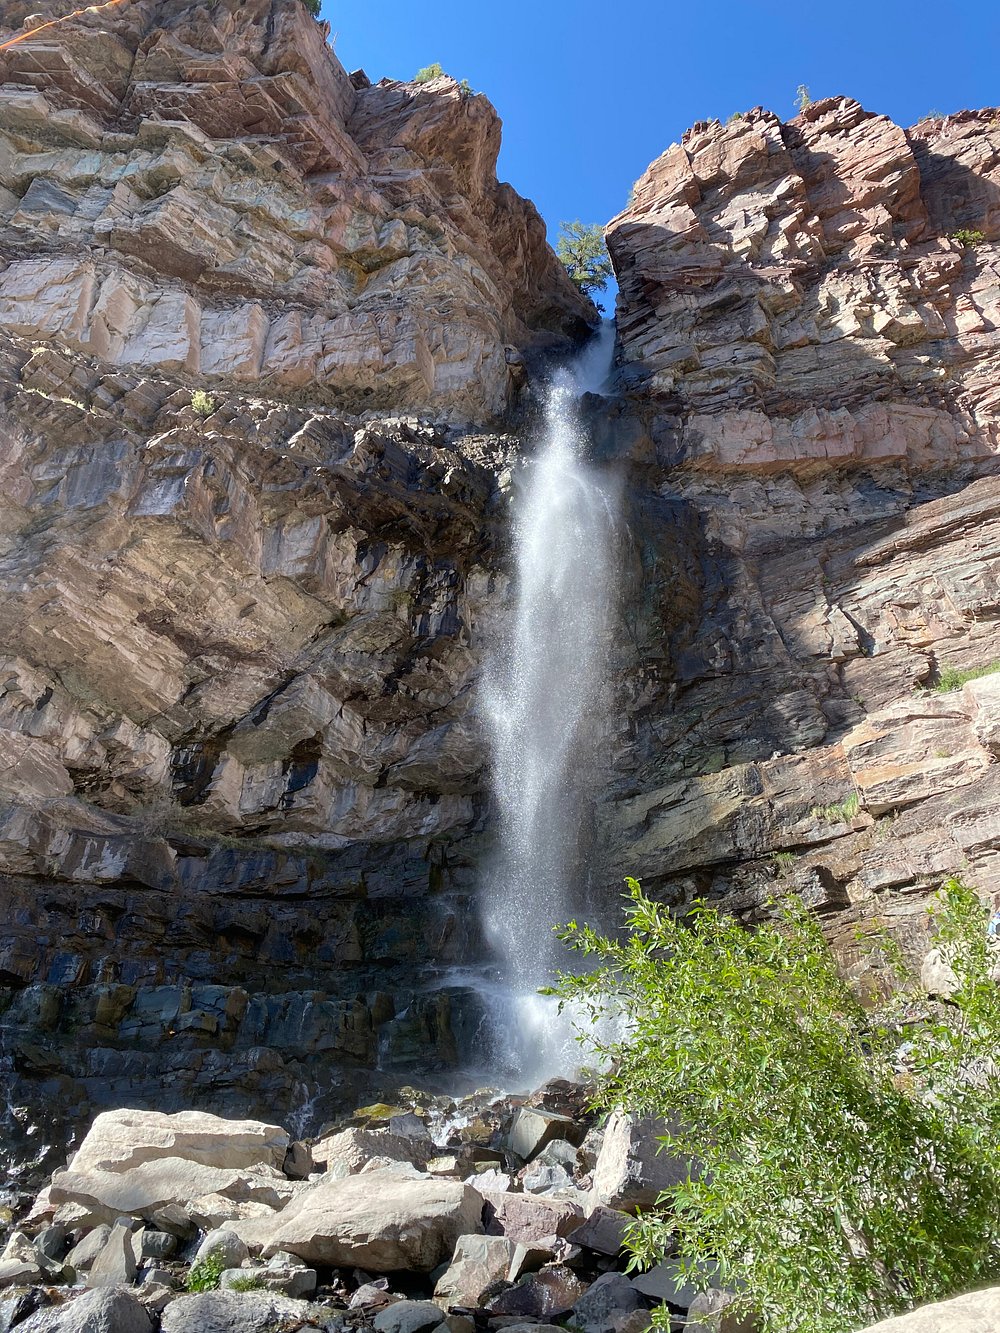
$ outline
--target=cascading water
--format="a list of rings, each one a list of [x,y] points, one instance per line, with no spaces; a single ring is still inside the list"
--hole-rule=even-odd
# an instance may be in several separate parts
[[[608,322],[574,364],[556,373],[547,390],[545,442],[527,468],[515,495],[516,589],[509,628],[496,645],[485,674],[483,701],[491,751],[492,785],[498,816],[499,848],[487,888],[484,915],[489,939],[501,963],[501,989],[494,1006],[494,1062],[502,1071],[529,1080],[569,1071],[580,1062],[570,1024],[559,1019],[556,1003],[539,995],[566,957],[552,928],[568,919],[576,905],[572,888],[579,872],[580,826],[596,761],[602,699],[607,687],[608,642],[616,584],[617,490],[611,478],[589,466],[577,406],[581,393],[600,391],[610,372],[615,327]]]

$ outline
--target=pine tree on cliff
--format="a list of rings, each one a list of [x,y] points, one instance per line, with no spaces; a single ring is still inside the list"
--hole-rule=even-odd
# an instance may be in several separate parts
[[[605,245],[602,228],[599,224],[587,225],[577,221],[561,223],[561,232],[556,245],[558,257],[565,266],[570,278],[584,295],[591,296],[594,292],[603,290],[613,272],[612,264]]]

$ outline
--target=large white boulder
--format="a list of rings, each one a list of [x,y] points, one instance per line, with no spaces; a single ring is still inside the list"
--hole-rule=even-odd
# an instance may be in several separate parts
[[[614,1209],[631,1212],[652,1207],[662,1191],[687,1179],[688,1164],[661,1145],[661,1138],[670,1134],[670,1124],[654,1117],[636,1117],[617,1110],[609,1118],[593,1175],[593,1194],[596,1202]]]
[[[279,1207],[287,1198],[281,1167],[290,1137],[281,1127],[248,1120],[228,1120],[202,1112],[188,1111],[172,1115],[149,1111],[119,1110],[99,1115],[66,1170],[56,1173],[47,1193],[51,1203],[70,1207],[75,1221],[85,1214],[90,1220],[110,1222],[122,1214],[156,1221],[167,1209],[185,1209],[202,1195],[226,1195],[241,1199],[254,1196],[254,1183],[265,1189],[265,1197]]]
[[[283,1249],[297,1255],[308,1263],[334,1267],[358,1267],[370,1272],[429,1271],[451,1257],[459,1236],[482,1232],[482,1195],[462,1182],[422,1174],[404,1166],[392,1166],[341,1179],[325,1178],[301,1193],[276,1219],[264,1249],[265,1256]]]
[[[888,1319],[866,1328],[862,1333],[995,1333],[1000,1327],[1000,1286],[961,1295],[945,1301],[922,1307],[907,1314]]]

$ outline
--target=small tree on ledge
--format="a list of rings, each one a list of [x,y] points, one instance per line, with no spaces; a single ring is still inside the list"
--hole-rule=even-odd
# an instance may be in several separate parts
[[[591,296],[594,292],[603,290],[613,273],[613,267],[604,242],[602,227],[598,224],[587,225],[577,221],[562,223],[556,248],[558,256],[565,267],[571,280],[585,296]]]

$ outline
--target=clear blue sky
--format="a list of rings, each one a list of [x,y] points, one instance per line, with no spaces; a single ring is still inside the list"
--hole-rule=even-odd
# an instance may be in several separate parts
[[[804,82],[815,97],[844,93],[908,126],[932,109],[942,113],[1000,103],[1000,0],[843,0],[839,3],[778,0],[564,0],[323,0],[323,16],[330,21],[339,57],[349,70],[361,65],[371,78],[411,78],[419,67],[435,62],[489,96],[505,123],[499,174],[537,205],[554,235],[562,218],[604,223],[623,207],[632,183],[651,161],[697,119],[720,117],[761,103],[786,119],[794,113],[795,87]]]

